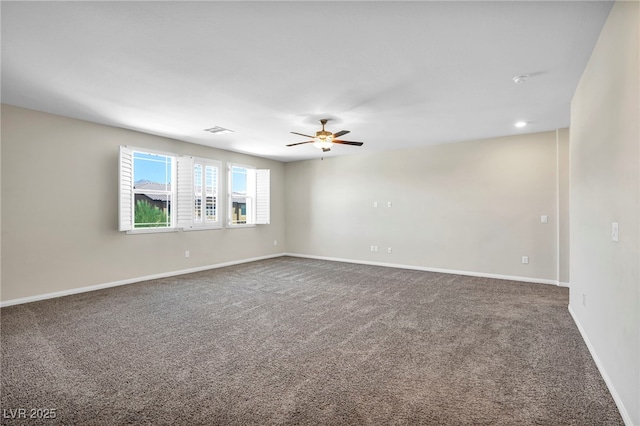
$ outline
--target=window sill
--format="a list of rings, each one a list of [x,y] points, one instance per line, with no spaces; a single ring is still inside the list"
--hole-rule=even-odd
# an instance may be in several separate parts
[[[218,230],[223,229],[221,225],[216,225],[218,226],[197,227],[183,228],[183,231],[187,232],[196,231],[214,230]]]
[[[135,229],[127,231],[126,230],[126,234],[150,234],[157,233],[178,232],[180,228],[138,228],[140,229]]]
[[[256,227],[256,224],[237,224],[233,225],[227,225],[228,230],[229,229],[242,228],[251,228]]]

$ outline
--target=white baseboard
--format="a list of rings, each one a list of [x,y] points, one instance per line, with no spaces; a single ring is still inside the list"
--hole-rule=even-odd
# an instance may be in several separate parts
[[[590,353],[614,400],[624,422],[628,426],[633,426],[630,416],[616,390],[602,363],[599,358],[585,331],[581,325],[571,306],[569,304],[568,309]]]
[[[360,264],[388,267],[413,270],[443,273],[478,277],[499,279],[531,283],[539,283],[543,284],[560,285],[557,280],[505,275],[468,271],[464,271],[436,268],[398,264],[359,260],[310,255],[297,253],[285,253],[286,256],[324,260]]]
[[[570,283],[568,282],[561,282],[559,280],[557,285],[561,287],[570,288]]]
[[[284,256],[283,253],[263,256],[233,261],[181,270],[174,271],[122,280],[100,284],[44,294],[22,298],[9,300],[0,303],[0,308],[20,304],[60,297],[103,289],[150,280],[180,275],[229,266],[272,258]]]

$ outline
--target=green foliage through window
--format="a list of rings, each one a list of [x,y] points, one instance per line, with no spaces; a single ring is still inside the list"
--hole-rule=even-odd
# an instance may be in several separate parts
[[[135,228],[161,227],[165,227],[169,226],[167,213],[159,208],[144,200],[137,200],[135,208]]]

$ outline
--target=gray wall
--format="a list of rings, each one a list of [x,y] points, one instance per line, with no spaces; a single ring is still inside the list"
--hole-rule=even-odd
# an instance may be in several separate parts
[[[287,230],[287,248],[290,253],[362,261],[556,281],[558,277],[558,150],[557,137],[568,138],[568,131],[561,131],[431,146],[417,149],[286,163],[285,203]],[[549,215],[549,223],[541,224],[540,215]],[[529,256],[529,265],[521,264],[521,256]],[[372,244],[379,247],[377,254],[370,251]],[[560,223],[566,225],[566,217]]]
[[[571,275],[570,308],[607,380],[629,424],[640,425],[640,147],[640,91],[639,38],[640,4],[636,2],[616,2],[612,9],[577,88],[571,106],[571,255]],[[612,222],[619,222],[619,242],[613,242],[611,236]]]
[[[570,282],[570,148],[569,144],[570,138],[569,129],[560,129],[558,132],[558,199],[558,215],[559,219],[558,228],[558,240],[559,254],[558,258],[559,262],[558,269],[559,280],[562,285],[568,286]]]
[[[10,300],[72,289],[280,253],[285,251],[284,197],[284,165],[280,162],[219,150],[136,132],[3,105],[2,114],[2,301]],[[250,228],[130,235],[118,231],[118,145],[128,145],[182,154],[188,154],[271,169],[271,224]],[[226,176],[223,172],[222,188],[226,187]],[[184,250],[190,250],[190,258],[184,258]]]

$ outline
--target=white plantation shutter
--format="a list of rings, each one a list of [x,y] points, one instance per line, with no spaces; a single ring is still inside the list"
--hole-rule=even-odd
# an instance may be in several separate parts
[[[256,217],[255,224],[270,224],[270,169],[256,169]]]
[[[226,167],[227,177],[227,202],[226,200],[227,206],[227,215],[226,219],[227,223],[227,226],[232,226],[233,222],[232,205],[232,167],[233,167],[231,163],[227,163]]]
[[[193,168],[194,161],[193,157],[180,157],[176,158],[177,168],[177,227],[187,229],[193,228],[194,195]]]
[[[133,229],[133,151],[125,146],[120,146],[119,165],[119,231],[128,231]]]
[[[203,175],[203,166],[198,161],[194,161],[193,168],[193,191],[194,195],[193,202],[194,203],[193,218],[194,225],[201,224],[203,221],[203,195],[202,191],[203,189],[202,185]]]
[[[217,189],[218,171],[218,167],[211,165],[205,165],[204,183],[205,207],[205,223],[212,224],[218,222],[217,218],[218,212],[217,206],[218,198]]]
[[[220,207],[221,203],[219,196],[219,176],[221,164],[219,161],[203,158],[194,157],[192,163],[193,176],[192,174],[193,183],[191,189],[192,198],[191,202],[193,215],[192,220],[193,222],[192,229],[212,229],[221,227]]]

